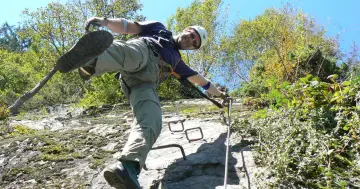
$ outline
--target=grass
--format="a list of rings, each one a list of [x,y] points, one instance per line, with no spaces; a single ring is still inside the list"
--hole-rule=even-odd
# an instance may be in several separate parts
[[[165,112],[173,112],[178,113],[183,115],[187,115],[194,114],[211,112],[222,111],[222,109],[220,109],[217,107],[213,105],[208,105],[198,104],[200,105],[192,104],[185,104],[187,105],[172,106],[164,107],[163,110]]]
[[[10,134],[10,136],[28,135],[31,135],[35,133],[36,131],[36,130],[28,128],[28,127],[21,125],[15,125],[14,127],[13,125],[13,130]]]

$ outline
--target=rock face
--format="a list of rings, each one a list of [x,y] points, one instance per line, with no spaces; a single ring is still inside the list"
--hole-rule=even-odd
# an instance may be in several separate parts
[[[154,150],[150,152],[146,162],[148,170],[143,170],[140,175],[140,181],[144,188],[157,188],[161,184],[163,188],[176,189],[199,189],[197,188],[212,189],[224,184],[227,126],[216,122],[205,122],[201,119],[192,119],[184,122],[184,126],[185,130],[190,128],[201,127],[203,134],[203,139],[197,141],[189,142],[184,132],[172,132],[165,126],[162,133],[154,146],[158,146],[172,144],[178,144],[183,147],[186,155],[186,160],[184,160],[180,151],[178,148],[170,148]],[[228,173],[228,184],[237,186],[239,188],[248,188],[247,175],[253,176],[253,172],[245,172],[245,166],[247,166],[247,170],[253,170],[255,166],[249,146],[249,141],[242,141],[240,137],[232,133],[230,140],[231,147],[230,149]],[[194,138],[200,138],[201,136],[199,129],[192,134]],[[243,155],[246,161],[241,160]]]
[[[130,108],[123,106],[115,106],[94,111],[98,114],[91,114],[86,111],[73,110],[63,114],[50,113],[34,120],[27,117],[14,117],[9,122],[3,123],[3,127],[17,128],[21,124],[22,131],[14,129],[5,136],[1,136],[0,149],[0,188],[8,189],[14,188],[110,188],[102,176],[103,168],[109,164],[114,163],[126,141],[132,119]],[[225,163],[227,132],[228,127],[224,123],[223,112],[210,106],[206,101],[181,101],[173,103],[165,103],[163,107],[164,114],[163,118],[164,122],[162,132],[155,144],[154,148],[166,145],[174,145],[171,147],[151,150],[146,161],[146,168],[141,171],[139,178],[139,182],[144,189],[216,189],[224,188]],[[255,174],[261,170],[255,165],[251,146],[254,142],[249,138],[245,138],[238,133],[232,132],[230,139],[230,147],[227,185],[227,189],[238,188],[256,188]],[[240,104],[233,104],[235,115],[243,112]],[[179,147],[183,148],[185,155],[185,160]],[[173,121],[178,121],[169,126],[168,123]],[[54,107],[50,112],[57,112]],[[178,120],[185,120],[182,125]],[[23,127],[32,129],[24,131]]]

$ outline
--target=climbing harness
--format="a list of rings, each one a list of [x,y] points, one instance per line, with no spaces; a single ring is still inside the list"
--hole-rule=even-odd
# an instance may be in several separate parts
[[[225,167],[224,185],[224,189],[228,188],[227,187],[228,168],[228,162],[229,156],[230,136],[231,120],[230,113],[231,115],[232,99],[233,98],[227,97],[226,102],[227,100],[228,106],[227,104],[228,111],[227,128],[226,148],[226,152]]]

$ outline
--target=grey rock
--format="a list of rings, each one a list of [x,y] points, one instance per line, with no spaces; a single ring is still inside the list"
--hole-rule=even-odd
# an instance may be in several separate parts
[[[105,151],[113,151],[118,143],[112,142],[110,143],[109,143],[105,146],[100,148],[103,149]]]
[[[75,132],[82,133],[71,139],[76,143],[64,142],[69,148],[77,145],[82,141],[93,144],[69,153],[87,154],[85,156],[65,161],[36,160],[42,153],[36,149],[47,146],[46,142],[34,138],[30,140],[25,138],[0,144],[0,179],[4,177],[10,170],[21,167],[29,167],[31,171],[41,170],[45,173],[51,173],[52,175],[43,175],[33,174],[39,178],[26,177],[29,172],[21,171],[6,182],[3,188],[76,188],[111,189],[103,177],[103,167],[116,162],[116,158],[120,156],[121,150],[130,131],[125,129],[124,125],[129,125],[133,120],[130,110],[121,110],[126,106],[120,105],[101,107],[102,113],[101,117],[83,115],[84,110],[73,108],[67,104],[47,108],[48,115],[36,120],[27,119],[19,120],[10,120],[9,126],[21,125],[38,130],[46,129],[61,136],[63,132]],[[147,170],[142,169],[138,180],[144,189],[219,189],[224,187],[226,147],[226,133],[228,127],[220,122],[220,111],[208,112],[191,115],[184,123],[184,130],[200,127],[203,133],[203,139],[189,142],[184,131],[174,132],[169,131],[167,122],[176,120],[185,119],[186,115],[179,116],[179,112],[166,112],[163,116],[164,122],[162,132],[153,147],[172,144],[181,145],[185,153],[185,161],[179,148],[175,147],[155,150],[151,150],[146,161]],[[256,188],[260,188],[256,181],[255,174],[265,169],[256,166],[251,148],[252,140],[232,132],[230,139],[230,148],[227,185],[227,189]],[[168,103],[164,106],[176,106],[192,104],[201,105],[211,105],[207,100],[185,100]],[[198,129],[188,133],[190,138],[199,138],[201,134]],[[95,140],[100,137],[99,145],[95,145]],[[197,114],[207,117],[203,119],[197,118]],[[181,129],[180,123],[173,128]],[[239,106],[236,101],[232,106]]]

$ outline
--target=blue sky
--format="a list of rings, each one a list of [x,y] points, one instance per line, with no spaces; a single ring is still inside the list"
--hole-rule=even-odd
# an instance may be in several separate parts
[[[360,34],[360,22],[356,19],[360,19],[360,13],[359,9],[360,5],[360,0],[282,0],[223,0],[224,5],[229,5],[229,22],[237,22],[241,19],[251,19],[263,13],[266,8],[274,7],[279,8],[288,3],[300,9],[311,18],[315,19],[318,24],[323,26],[327,31],[327,35],[332,37],[339,35],[340,48],[345,52],[349,50],[352,43],[354,42],[358,45],[360,45],[360,37],[356,34]],[[143,14],[150,20],[158,20],[166,23],[167,19],[176,12],[176,7],[185,7],[191,4],[192,0],[139,0],[144,5]],[[153,11],[161,9],[162,7],[162,11]]]
[[[358,45],[360,45],[360,38],[356,34],[360,34],[360,22],[356,19],[360,19],[360,12],[358,9],[360,6],[360,1],[356,0],[273,0],[224,0],[224,5],[229,5],[229,21],[236,22],[242,19],[250,19],[262,13],[266,8],[275,7],[279,8],[288,2],[294,6],[301,9],[309,16],[315,19],[317,23],[323,26],[327,29],[327,35],[333,37],[339,34],[340,36],[339,40],[341,45],[341,49],[345,52],[350,49],[350,45],[354,42]],[[148,20],[157,20],[166,23],[167,19],[176,12],[177,7],[187,7],[193,0],[139,0],[144,6],[141,13],[146,16]],[[28,7],[31,10],[47,5],[51,0],[12,0],[2,4],[0,8],[0,23],[8,22],[12,25],[17,25],[17,23],[22,21],[21,15],[21,11]],[[60,0],[60,2],[66,2],[66,0]]]

